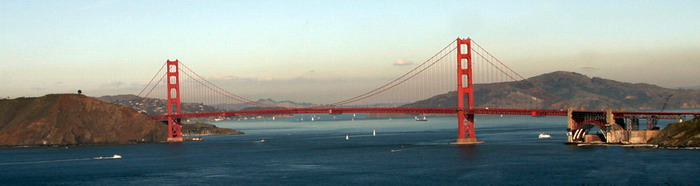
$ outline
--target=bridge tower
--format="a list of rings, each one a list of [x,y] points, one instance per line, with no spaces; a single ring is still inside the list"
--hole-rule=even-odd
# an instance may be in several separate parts
[[[181,104],[179,84],[179,61],[177,60],[173,61],[167,60],[167,69],[166,73],[167,77],[167,101],[168,129],[168,133],[167,142],[179,142],[183,141],[181,130],[181,123],[180,118],[174,118],[170,116],[173,114],[181,114]]]
[[[465,39],[457,38],[456,42],[457,44],[457,86],[458,116],[458,136],[456,141],[451,143],[455,145],[463,145],[483,143],[483,141],[477,141],[474,128],[474,114],[465,111],[465,109],[474,109],[474,94],[472,70],[471,39],[469,38]],[[465,98],[467,103],[465,108]]]

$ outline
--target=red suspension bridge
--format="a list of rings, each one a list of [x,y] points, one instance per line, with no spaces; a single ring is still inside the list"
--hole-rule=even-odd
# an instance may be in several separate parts
[[[144,97],[163,98],[168,99],[165,114],[151,116],[155,119],[167,120],[169,132],[167,141],[182,141],[181,122],[183,118],[218,117],[253,115],[309,114],[378,113],[437,114],[452,114],[458,117],[457,138],[453,144],[473,144],[480,143],[476,138],[474,123],[474,115],[520,115],[543,116],[568,116],[568,142],[581,141],[586,131],[586,125],[597,125],[603,130],[622,123],[639,123],[638,119],[646,119],[651,129],[658,119],[677,119],[686,115],[700,115],[700,113],[682,112],[641,112],[574,110],[573,105],[531,82],[499,60],[471,39],[458,38],[440,50],[434,55],[404,74],[376,88],[337,102],[303,108],[282,107],[255,101],[231,92],[207,80],[181,62],[168,60],[138,95]],[[535,106],[541,108],[501,108],[497,105],[492,105],[487,108],[475,108],[475,87],[483,83],[515,82],[521,87],[523,99],[531,99]],[[454,106],[445,106],[426,108],[414,107],[408,104],[448,92],[456,94],[457,102]],[[250,109],[208,112],[183,113],[181,107],[182,102],[203,103],[210,105],[233,105],[237,108],[255,108]],[[339,90],[336,94],[355,91],[351,89]],[[153,91],[164,89],[168,91]]]

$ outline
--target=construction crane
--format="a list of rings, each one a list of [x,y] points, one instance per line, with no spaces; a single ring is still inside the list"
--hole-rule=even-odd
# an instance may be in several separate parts
[[[647,129],[654,130],[658,130],[659,128],[657,126],[657,122],[656,118],[655,118],[651,117],[653,118],[647,120]],[[665,97],[665,101],[662,107],[661,112],[663,112],[666,108],[668,104],[669,100],[673,95],[674,94],[671,94]]]
[[[665,101],[662,107],[661,112],[663,112],[667,106],[670,98],[674,95],[672,94],[668,95],[665,99]]]

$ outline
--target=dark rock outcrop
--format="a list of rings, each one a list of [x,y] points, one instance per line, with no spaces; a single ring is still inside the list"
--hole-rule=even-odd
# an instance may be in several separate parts
[[[92,98],[81,95],[71,94],[54,94],[36,98],[24,98],[0,100],[0,146],[20,146],[53,145],[102,144],[121,144],[145,142],[156,142],[165,141],[167,134],[167,126],[162,123],[152,119],[147,115],[139,113],[133,109],[108,103]]]
[[[194,124],[183,124],[182,127],[182,132],[183,136],[199,136],[220,135],[241,134],[245,134],[242,132],[231,129],[225,128],[219,128],[216,126],[212,124],[200,123],[196,123]]]
[[[648,143],[655,144],[661,147],[700,147],[700,117],[687,121],[679,123],[672,123],[663,129],[655,136],[648,141]]]

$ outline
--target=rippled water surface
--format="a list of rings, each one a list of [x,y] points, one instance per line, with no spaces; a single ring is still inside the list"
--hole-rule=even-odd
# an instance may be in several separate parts
[[[87,185],[106,184],[133,185],[156,184],[229,184],[252,185],[301,184],[401,184],[414,185],[515,184],[519,185],[542,184],[659,184],[690,185],[700,183],[700,150],[638,149],[615,147],[580,147],[564,145],[566,124],[564,118],[558,117],[535,118],[522,116],[477,116],[477,137],[487,143],[474,146],[455,146],[447,145],[456,137],[456,119],[452,117],[430,117],[428,122],[418,122],[412,119],[359,119],[365,116],[360,114],[354,122],[349,115],[319,115],[320,119],[312,122],[309,115],[304,115],[305,121],[299,121],[300,117],[263,121],[225,121],[214,123],[219,126],[244,131],[246,135],[215,136],[205,137],[205,141],[179,144],[149,144],[102,146],[87,146],[64,148],[0,148],[0,179],[3,184],[83,184]],[[104,157],[119,154],[124,158],[95,160],[94,157]],[[541,131],[552,135],[551,139],[536,139]],[[376,130],[377,135],[372,137],[372,130]]]

